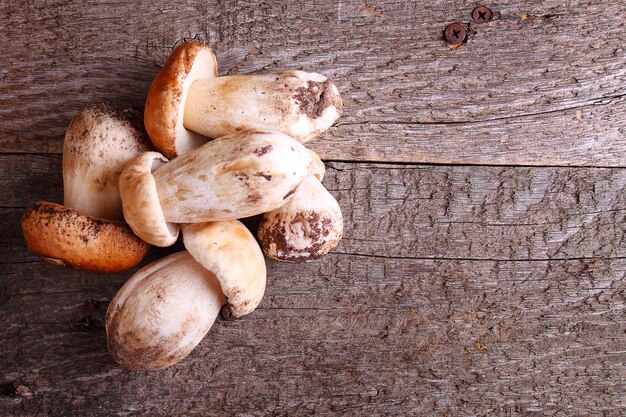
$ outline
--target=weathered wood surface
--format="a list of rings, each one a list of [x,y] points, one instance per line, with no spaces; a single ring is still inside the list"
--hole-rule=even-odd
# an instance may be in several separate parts
[[[440,39],[444,25],[456,19],[466,21],[475,3],[437,0],[429,3],[403,1],[217,2],[2,2],[0,10],[0,217],[0,416],[69,415],[92,416],[115,415],[359,416],[370,415],[623,416],[626,412],[626,63],[623,35],[626,31],[626,2],[528,1],[493,5],[502,19],[474,29],[467,44],[453,51]],[[61,149],[64,129],[77,110],[102,98],[141,106],[151,79],[173,46],[186,38],[203,40],[217,48],[221,74],[301,68],[323,72],[337,81],[346,103],[346,115],[327,134],[310,145],[330,161],[324,183],[337,198],[345,215],[346,236],[335,252],[321,260],[298,266],[270,262],[268,291],[258,311],[242,320],[216,323],[206,339],[179,366],[153,373],[127,373],[107,355],[102,320],[108,302],[130,274],[107,276],[54,268],[26,251],[18,221],[26,205],[39,199],[62,202]],[[12,398],[10,384],[20,380],[35,392],[31,398]],[[182,248],[152,250],[149,261]]]
[[[531,412],[570,415],[581,410],[618,416],[625,407],[620,395],[625,381],[624,317],[626,170],[570,168],[429,167],[334,163],[328,167],[325,184],[338,198],[346,217],[346,237],[336,252],[323,260],[297,266],[271,262],[267,294],[258,312],[235,323],[218,323],[189,359],[172,369],[151,374],[133,374],[120,370],[107,355],[101,322],[106,306],[128,275],[102,276],[63,270],[44,264],[24,249],[18,221],[29,196],[13,193],[29,180],[28,172],[39,172],[37,198],[60,200],[60,157],[27,155],[5,158],[2,171],[13,175],[2,179],[0,193],[14,208],[2,208],[4,245],[2,304],[7,331],[1,343],[1,366],[6,381],[23,380],[36,387],[35,398],[3,401],[15,415],[28,415],[43,410],[53,413],[183,415],[210,411],[238,415],[355,415],[410,414],[527,415]],[[151,259],[176,250],[159,250]]]
[[[56,282],[48,277],[56,272],[44,264],[13,265],[4,272],[41,282],[41,288],[20,292],[18,284],[6,290],[3,318],[9,325],[3,336],[1,363],[5,379],[24,381],[34,387],[35,395],[28,399],[0,399],[6,415],[202,415],[286,416],[301,415],[564,415],[624,415],[624,343],[624,294],[625,260],[523,261],[480,261],[391,259],[330,255],[323,260],[300,267],[270,263],[270,284],[261,308],[248,318],[232,323],[219,322],[186,361],[165,371],[141,374],[122,371],[107,354],[103,329],[93,319],[101,320],[108,301],[123,282],[123,276],[106,277],[67,272]],[[98,301],[95,312],[86,308],[88,300]]]
[[[349,255],[490,260],[539,260],[626,256],[626,170],[601,168],[540,168],[449,166],[427,166],[343,163],[329,163],[324,183],[341,205],[347,227],[342,242],[336,251]],[[16,261],[38,259],[27,252],[15,253],[15,247],[23,243],[18,221],[26,206],[37,199],[62,203],[61,155],[0,155],[0,196],[4,197],[6,228],[0,234],[8,238],[5,251],[0,252]],[[14,192],[22,189],[34,190],[29,193]]]
[[[75,112],[100,98],[142,104],[151,80],[173,45],[189,37],[212,44],[220,56],[222,73],[241,73],[299,68],[326,73],[336,81],[345,99],[346,114],[337,126],[312,146],[326,159],[351,160],[494,164],[626,166],[626,104],[625,3],[551,0],[496,4],[502,19],[476,27],[465,46],[452,50],[442,39],[442,29],[453,20],[469,21],[474,2],[449,1],[421,2],[398,1],[366,2],[353,0],[302,2],[217,1],[176,4],[166,1],[109,2],[105,3],[56,1],[49,4],[2,2],[0,44],[5,45],[0,62],[0,114],[3,119],[0,149],[13,152],[61,152],[63,130]]]

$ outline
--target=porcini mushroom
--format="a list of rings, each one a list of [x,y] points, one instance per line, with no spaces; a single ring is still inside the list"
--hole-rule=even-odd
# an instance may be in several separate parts
[[[185,245],[189,252],[180,252],[148,265],[136,273],[119,291],[110,303],[106,316],[107,343],[110,353],[119,364],[130,370],[150,370],[161,369],[175,364],[187,356],[207,333],[218,315],[226,295],[230,312],[237,317],[250,313],[257,307],[265,291],[266,271],[263,255],[253,235],[239,221],[232,220],[182,226]]]
[[[155,246],[164,247],[173,245],[178,239],[180,225],[166,221],[159,200],[156,185],[152,172],[168,160],[158,152],[145,152],[130,161],[124,169],[120,182],[120,194],[126,196],[126,202],[123,206],[124,217],[133,231],[145,241]]]
[[[266,255],[276,260],[288,262],[300,262],[316,259],[324,255],[337,246],[343,235],[343,220],[341,210],[336,200],[325,188],[320,182],[324,174],[323,164],[318,156],[311,167],[308,174],[296,190],[292,199],[284,205],[275,210],[264,214],[258,229],[258,235],[261,246]]]
[[[129,279],[110,302],[106,315],[106,328],[108,349],[113,358],[127,370],[157,370],[176,364],[187,356],[207,334],[215,320],[223,304],[224,297],[219,283],[214,274],[204,268],[187,252],[183,251],[168,256],[150,264],[140,270]]]
[[[313,175],[318,181],[322,181],[325,174],[325,166],[323,162],[317,153],[311,150],[308,150],[311,157],[312,161],[309,167],[307,175]]]
[[[264,294],[266,283],[266,268],[263,254],[255,238],[242,223],[236,220],[194,224],[182,225],[183,239],[186,248],[196,261],[215,274],[227,299],[231,314],[237,318],[255,311]]]
[[[71,122],[65,135],[63,163],[64,193],[65,206],[43,202],[36,203],[27,209],[22,219],[22,229],[28,248],[48,262],[94,272],[119,272],[129,269],[138,264],[148,252],[149,245],[134,235],[128,225],[117,220],[123,218],[118,188],[119,175],[127,161],[140,153],[150,149],[150,144],[139,124],[132,119],[138,115],[131,110],[117,110],[109,104],[98,104],[82,111]]]
[[[159,201],[160,209],[151,211],[159,216],[159,224],[174,223],[196,223],[243,218],[273,210],[287,202],[306,174],[312,159],[308,150],[295,140],[279,132],[244,132],[217,139],[174,159],[151,172],[134,169],[141,163],[136,160],[129,163],[120,177],[120,190],[126,219],[137,235],[152,243],[157,244],[150,231],[144,228],[146,212]],[[135,181],[138,175],[148,178],[152,175],[155,186],[142,188],[151,195],[140,197],[128,183]],[[145,201],[153,202],[146,206]]]
[[[149,249],[149,245],[137,237],[124,222],[106,220],[84,215],[76,210],[49,202],[39,202],[29,206],[22,219],[22,230],[30,251],[42,257],[44,261],[55,265],[71,267],[82,271],[111,273],[125,271],[137,265],[145,256]]]
[[[217,77],[216,60],[212,50],[207,45],[189,41],[174,49],[152,83],[145,106],[144,117],[145,127],[156,148],[170,159],[200,145],[204,140],[202,136],[214,138],[245,130],[276,130],[284,133],[303,143],[313,138],[329,128],[343,112],[343,106],[337,87],[323,75],[301,71],[290,71],[273,74],[254,74]]]
[[[83,110],[74,117],[66,131],[63,150],[64,204],[86,215],[112,220],[123,220],[121,202],[118,185],[120,174],[127,163],[137,155],[152,149],[150,141],[147,137],[141,123],[141,114],[134,108],[118,108],[108,103],[99,103]]]

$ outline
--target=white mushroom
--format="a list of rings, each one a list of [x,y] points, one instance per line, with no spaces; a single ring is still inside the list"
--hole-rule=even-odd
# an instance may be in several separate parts
[[[38,202],[27,209],[22,219],[22,229],[28,248],[48,262],[92,272],[120,272],[136,266],[149,251],[149,245],[134,235],[128,225],[118,220],[122,218],[118,187],[118,179],[125,163],[140,153],[150,149],[149,142],[139,125],[132,119],[138,115],[130,110],[117,110],[105,103],[86,108],[74,118],[67,130],[64,146],[63,167],[65,206],[44,202]]]
[[[219,283],[214,274],[204,268],[187,252],[183,251],[163,258],[143,268],[133,275],[112,299],[106,314],[107,343],[110,354],[120,365],[130,370],[153,370],[165,368],[181,361],[193,350],[209,331],[222,306],[224,299]]]
[[[181,156],[158,168],[151,174],[147,169],[139,170],[135,168],[142,163],[137,160],[131,161],[122,174],[120,181],[121,193],[126,219],[141,238],[158,245],[161,239],[154,239],[153,227],[144,228],[146,216],[157,218],[163,232],[165,223],[199,223],[248,217],[275,209],[289,200],[304,177],[312,160],[309,151],[294,139],[277,132],[245,132],[217,139]],[[152,177],[156,187],[150,186],[142,188],[148,195],[142,195],[132,191],[136,188],[126,183],[138,182],[136,176]],[[160,204],[160,211],[155,208],[157,200]]]
[[[152,172],[157,168],[163,165],[168,160],[158,152],[145,152],[135,158],[126,165],[120,180],[120,194],[125,195],[127,204],[123,206],[124,216],[132,230],[145,241],[155,246],[164,247],[173,245],[177,240],[179,233],[179,225],[166,222],[159,200],[155,181]]]
[[[323,162],[317,153],[311,150],[308,150],[310,155],[311,155],[312,161],[309,167],[307,175],[313,175],[318,181],[322,181],[325,174],[325,166]]]
[[[138,111],[128,108],[117,108],[107,103],[100,103],[87,108],[75,116],[66,131],[63,150],[64,204],[86,215],[112,220],[123,220],[121,203],[118,186],[120,174],[127,163],[137,155],[153,149],[141,123],[141,116]]]
[[[215,274],[227,299],[232,315],[239,317],[250,313],[256,309],[264,294],[266,283],[266,268],[263,254],[254,237],[242,223],[236,220],[182,225],[184,243],[186,248],[196,261]]]
[[[228,312],[237,317],[250,313],[258,306],[264,294],[266,281],[266,269],[263,255],[254,237],[239,221],[232,220],[182,226],[185,245],[189,252],[180,252],[148,265],[136,273],[118,292],[109,305],[106,317],[107,342],[110,353],[119,364],[130,370],[150,370],[161,369],[175,364],[187,356],[208,332],[223,305],[226,296],[228,300]]]
[[[198,146],[204,140],[201,135],[214,138],[245,130],[278,130],[304,143],[328,129],[342,113],[343,107],[337,87],[323,75],[298,71],[290,71],[273,74],[257,74],[217,77],[216,59],[211,49],[203,44],[195,42],[184,42],[173,51],[152,83],[145,106],[144,121],[148,133],[156,148],[170,159]]]

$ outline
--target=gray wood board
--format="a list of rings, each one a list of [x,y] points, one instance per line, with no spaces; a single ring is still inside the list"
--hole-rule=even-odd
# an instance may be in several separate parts
[[[389,259],[329,254],[325,259],[295,268],[291,265],[269,263],[269,288],[259,310],[244,319],[230,323],[220,321],[185,361],[167,370],[150,373],[129,373],[119,368],[107,354],[102,322],[107,303],[125,279],[65,271],[42,263],[4,267],[5,273],[35,280],[45,277],[39,289],[22,292],[16,282],[3,289],[3,318],[11,324],[0,340],[0,361],[4,378],[23,382],[34,390],[34,397],[23,399],[0,398],[0,406],[10,415],[236,415],[255,416],[278,415],[621,415],[624,410],[624,327],[625,260],[521,261],[484,261]]]
[[[346,228],[343,240],[335,252],[372,256],[504,260],[536,260],[626,256],[626,169],[604,168],[503,167],[427,166],[356,163],[330,163],[323,183],[337,199],[342,209]],[[7,220],[3,235],[9,244],[3,254],[14,260],[36,259],[24,251],[15,251],[14,246],[23,243],[18,221],[26,206],[38,199],[62,203],[61,155],[0,155],[0,198],[3,214]]]
[[[548,0],[489,4],[502,18],[485,25],[471,25],[468,44],[451,50],[442,38],[443,27],[453,20],[469,21],[474,2],[342,1],[200,1],[1,2],[0,12],[0,226],[0,416],[76,415],[81,416],[183,415],[290,416],[437,415],[460,416],[622,416],[626,411],[626,314],[626,106],[626,3]],[[62,201],[61,151],[64,131],[75,112],[101,99],[141,107],[151,80],[171,50],[185,39],[202,40],[217,49],[221,75],[299,69],[322,72],[337,82],[345,102],[345,114],[333,128],[309,145],[329,161],[324,184],[338,200],[345,216],[346,234],[339,247],[324,259],[297,266],[268,261],[268,288],[258,311],[236,322],[218,321],[200,345],[178,366],[152,373],[126,373],[107,354],[102,319],[109,301],[133,271],[112,275],[88,274],[47,265],[26,250],[18,221],[27,205],[37,200]],[[29,399],[11,396],[13,382],[21,382],[34,392]],[[152,249],[144,264],[183,248],[180,243],[169,249]]]
[[[624,235],[626,169],[428,166],[340,163],[329,164],[324,183],[339,200],[346,217],[346,238],[335,252],[322,260],[296,266],[269,261],[269,284],[259,311],[235,323],[220,321],[187,360],[169,370],[140,374],[122,371],[107,355],[102,320],[108,302],[131,273],[108,276],[78,272],[47,265],[26,251],[18,225],[24,206],[34,197],[61,201],[59,155],[8,155],[0,158],[5,175],[0,183],[0,195],[9,205],[2,209],[4,239],[0,307],[8,329],[0,341],[0,365],[5,381],[22,381],[34,390],[34,397],[23,400],[0,396],[0,405],[13,415],[53,414],[76,415],[224,415],[488,415],[574,414],[581,409],[592,415],[620,415],[625,405],[620,394],[626,379],[624,295],[626,269]],[[175,248],[154,250],[145,263],[182,248],[180,244]]]
[[[532,1],[493,5],[502,17],[488,24],[472,25],[467,45],[452,50],[441,37],[444,26],[455,19],[468,23],[474,3],[450,1],[422,2],[393,1],[368,3],[351,1],[284,2],[273,1],[197,2],[175,5],[168,1],[99,3],[85,2],[60,2],[44,7],[32,2],[23,5],[7,2],[0,6],[0,43],[5,46],[0,62],[0,116],[3,120],[0,136],[0,148],[6,152],[61,152],[63,133],[72,116],[86,105],[105,99],[142,106],[151,80],[173,47],[185,39],[203,40],[215,48],[220,58],[222,74],[299,69],[322,72],[336,81],[343,95],[347,111],[336,127],[311,145],[327,160],[426,162],[468,164],[626,166],[626,57],[624,49],[626,2]]]

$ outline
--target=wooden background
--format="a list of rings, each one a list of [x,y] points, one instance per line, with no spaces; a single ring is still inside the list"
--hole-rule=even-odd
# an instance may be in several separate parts
[[[453,50],[441,39],[444,26],[455,20],[469,22],[473,1],[181,1],[0,1],[0,236],[0,416],[140,416],[206,415],[245,416],[428,416],[622,416],[626,414],[626,3],[622,1],[502,1],[488,5],[501,13],[501,20],[472,26],[468,43]],[[346,234],[338,249],[324,259],[299,266],[269,262],[269,284],[264,301],[254,314],[234,322],[218,321],[197,349],[176,367],[154,373],[130,373],[117,366],[107,354],[102,319],[109,301],[130,274],[94,275],[50,266],[27,252],[18,223],[27,204],[39,200],[62,202],[61,152],[64,130],[76,111],[103,99],[142,106],[151,80],[172,48],[187,38],[201,40],[216,48],[222,75],[298,68],[323,73],[335,80],[345,101],[345,114],[337,125],[310,145],[327,161],[326,185],[344,210]],[[13,382],[23,383],[34,393],[28,398],[11,396]],[[150,260],[172,252],[153,249]]]

